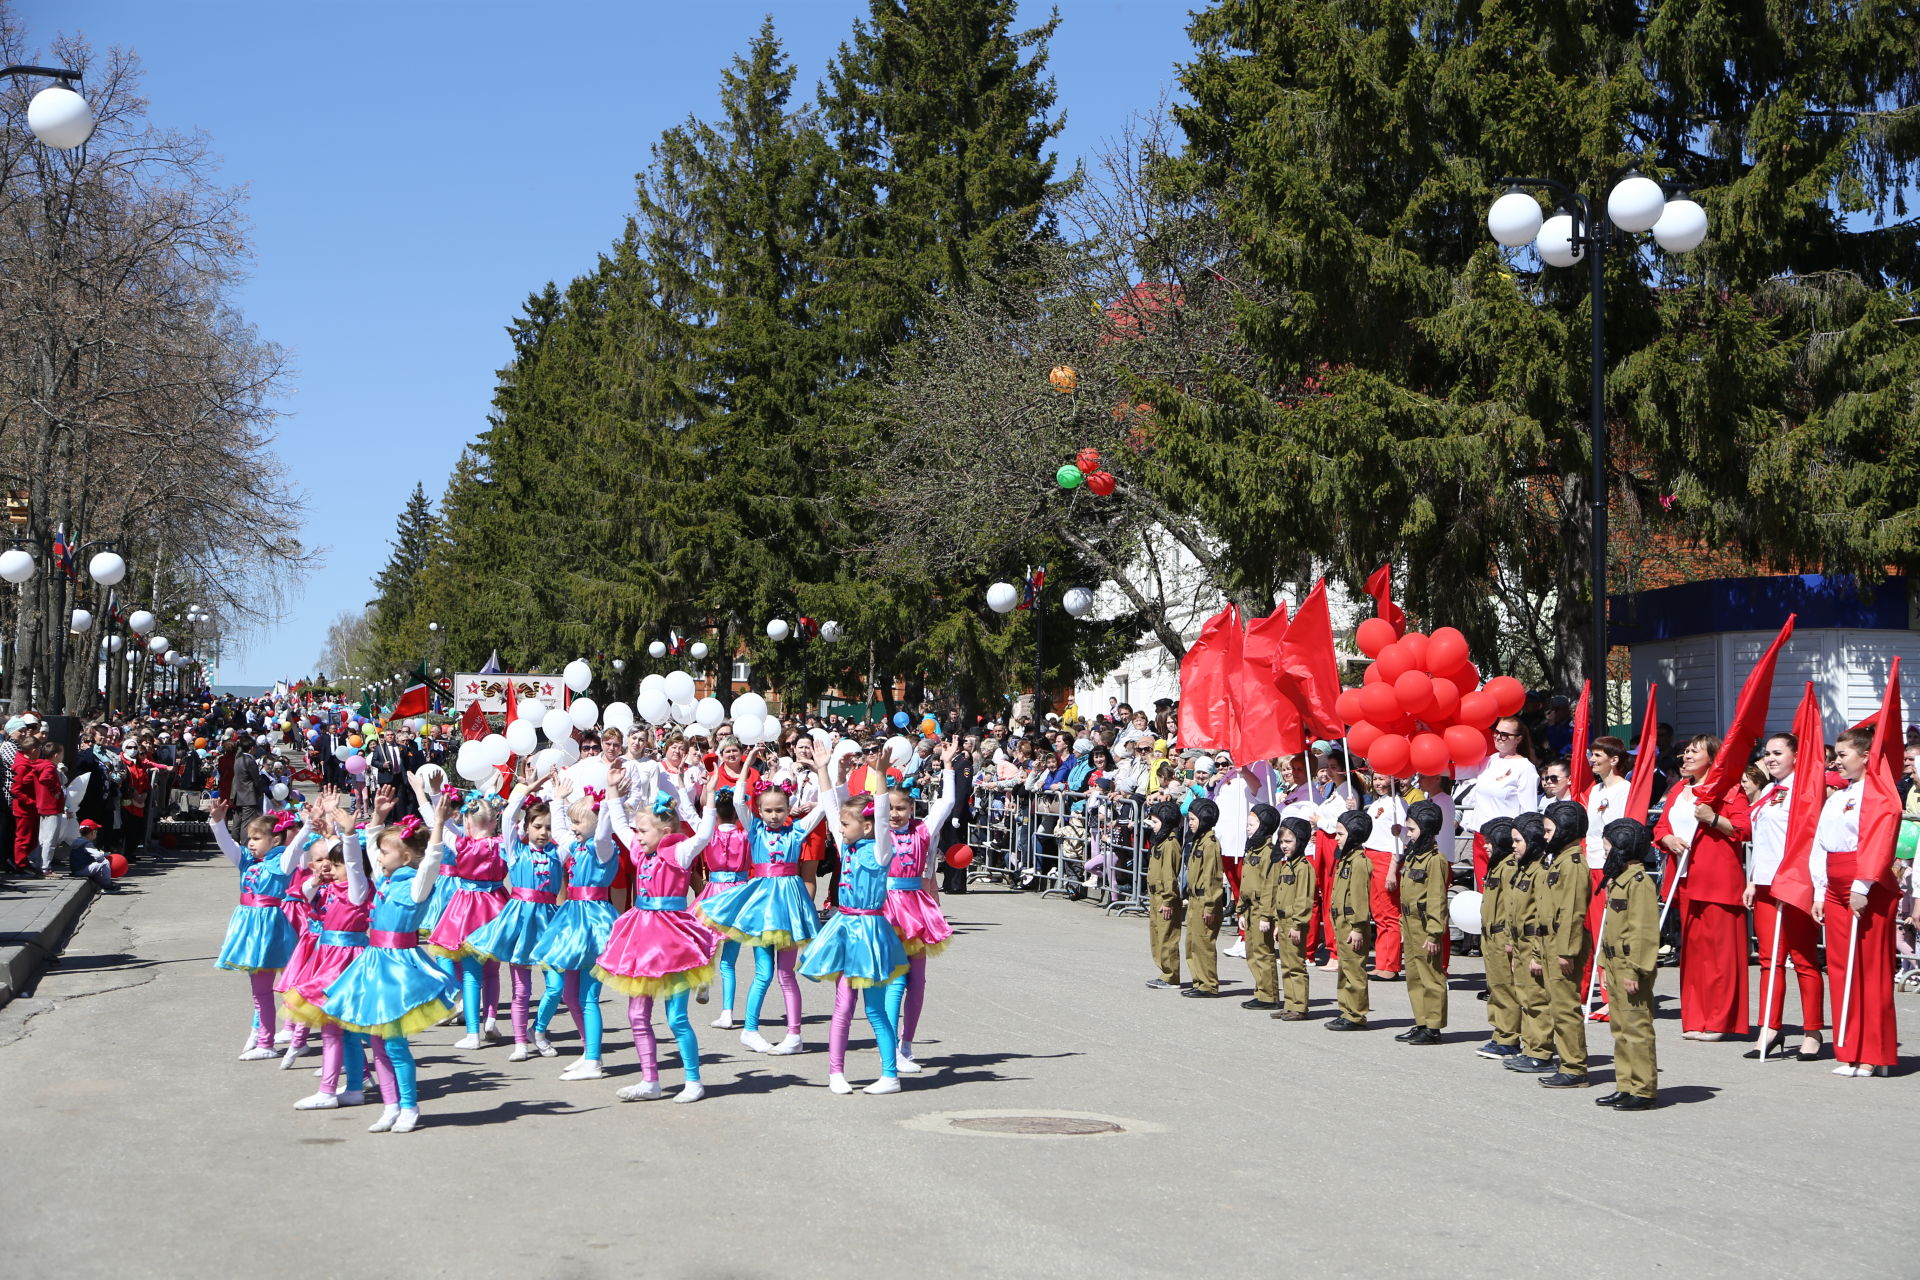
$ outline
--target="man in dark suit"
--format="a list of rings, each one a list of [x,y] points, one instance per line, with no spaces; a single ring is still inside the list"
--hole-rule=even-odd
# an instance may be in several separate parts
[[[390,728],[383,735],[381,742],[370,753],[369,765],[376,786],[391,786],[397,795],[392,815],[395,819],[418,811],[417,801],[407,776],[409,772],[425,762],[413,744],[402,745],[398,733]]]

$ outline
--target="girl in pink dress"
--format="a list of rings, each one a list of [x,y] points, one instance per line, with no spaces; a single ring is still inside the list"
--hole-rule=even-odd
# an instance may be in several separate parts
[[[462,808],[464,832],[453,839],[445,876],[454,886],[446,906],[427,939],[427,950],[455,963],[461,986],[464,1016],[468,1034],[453,1046],[463,1050],[478,1049],[482,1042],[483,983],[488,969],[497,974],[497,964],[486,961],[468,945],[469,936],[499,915],[507,900],[501,830],[512,830],[529,789],[523,784],[516,786],[502,816],[496,796],[471,796]]]
[[[953,760],[960,744],[952,739],[941,749],[942,788],[924,820],[914,819],[912,795],[900,788],[889,789],[887,796],[893,857],[889,866],[884,914],[899,936],[909,957],[909,972],[889,982],[887,993],[889,1019],[898,1030],[897,1071],[912,1075],[922,1070],[913,1057],[912,1044],[923,1004],[927,958],[944,950],[953,933],[939,906],[935,840],[951,813],[956,792]]]
[[[695,901],[702,910],[716,899],[738,890],[748,879],[751,862],[745,828],[733,820],[719,823],[701,858],[705,882]],[[733,1010],[737,987],[736,969],[741,943],[729,938],[723,940],[718,957],[722,1009],[709,1025],[723,1030],[734,1027]],[[724,804],[729,817],[736,817],[731,788],[725,790]]]

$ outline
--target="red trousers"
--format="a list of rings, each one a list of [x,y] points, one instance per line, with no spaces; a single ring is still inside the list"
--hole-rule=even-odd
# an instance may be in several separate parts
[[[26,868],[29,864],[38,841],[40,814],[38,810],[17,800],[13,804],[14,824],[14,846],[12,852],[12,863],[17,868]]]
[[[1338,847],[1332,835],[1316,829],[1310,858],[1315,871],[1316,902],[1312,927],[1309,931],[1305,953],[1310,959],[1318,947],[1325,947],[1331,957],[1336,952],[1336,942],[1331,919],[1331,888]]]
[[[1483,891],[1488,871],[1489,857],[1488,847],[1480,832],[1476,831],[1472,833],[1471,845],[1475,891]]]
[[[1778,1029],[1782,1027],[1786,990],[1791,980],[1785,963],[1790,959],[1799,988],[1804,1033],[1825,1029],[1822,971],[1818,956],[1822,928],[1811,916],[1793,906],[1776,902],[1769,885],[1755,886],[1753,908],[1760,955],[1757,998],[1762,1006],[1758,1019],[1764,1027]],[[1776,927],[1779,931],[1779,953],[1774,952]]]
[[[1829,884],[1825,904],[1825,929],[1828,985],[1835,1011],[1835,1061],[1892,1068],[1897,1062],[1897,1030],[1892,981],[1897,895],[1891,887],[1880,882],[1872,885],[1866,909],[1858,915],[1858,934],[1852,957],[1852,991],[1848,1000],[1849,941],[1855,920],[1849,902],[1855,862],[1854,853],[1828,853]],[[1840,1010],[1846,1008],[1845,1025],[1841,1025]]]
[[[1224,855],[1222,859],[1223,874],[1226,881],[1229,897],[1229,902],[1237,904],[1240,900],[1240,892],[1244,859]],[[1238,929],[1239,935],[1244,937],[1246,921],[1240,920]]]
[[[1746,912],[1741,905],[1690,901],[1682,894],[1680,978],[1682,1029],[1688,1031],[1743,1035],[1749,1032],[1747,988],[1748,978]]]
[[[1401,914],[1398,904],[1397,887],[1393,892],[1387,889],[1387,876],[1392,864],[1392,855],[1384,852],[1369,851],[1373,869],[1370,885],[1370,901],[1375,929],[1374,952],[1374,969],[1379,972],[1398,973],[1402,968],[1402,945]]]
[[[1600,931],[1605,912],[1604,869],[1590,867],[1591,893],[1587,910],[1586,925],[1590,940],[1589,955],[1581,976],[1581,988],[1583,999],[1592,986],[1592,969],[1599,957]],[[1606,999],[1603,976],[1600,987],[1600,998],[1603,1003]]]

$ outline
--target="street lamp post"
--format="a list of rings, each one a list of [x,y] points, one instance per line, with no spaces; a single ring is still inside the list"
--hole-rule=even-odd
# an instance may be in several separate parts
[[[1488,229],[1497,242],[1512,249],[1532,243],[1547,266],[1571,267],[1585,258],[1589,269],[1590,304],[1591,592],[1593,605],[1590,677],[1605,707],[1608,645],[1605,589],[1607,570],[1607,437],[1604,396],[1605,362],[1605,255],[1608,244],[1630,245],[1627,235],[1650,232],[1660,248],[1672,253],[1690,252],[1704,240],[1707,229],[1706,211],[1684,194],[1669,199],[1670,192],[1682,190],[1632,172],[1615,185],[1607,198],[1605,219],[1595,213],[1596,202],[1551,179],[1523,177],[1496,180],[1510,189],[1495,201],[1487,215]],[[1546,189],[1560,202],[1557,213],[1543,220],[1538,200],[1518,188]]]
[[[80,72],[69,69],[18,64],[0,67],[0,77],[42,77],[55,79],[58,83],[35,94],[28,107],[28,126],[42,143],[55,149],[68,150],[82,146],[91,136],[95,125],[86,100],[73,87],[82,77]]]

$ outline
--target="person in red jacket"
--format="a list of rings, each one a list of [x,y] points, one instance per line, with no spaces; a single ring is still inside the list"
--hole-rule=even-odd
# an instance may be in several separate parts
[[[1679,783],[1668,796],[1653,837],[1668,859],[1663,884],[1670,896],[1683,855],[1686,863],[1678,888],[1681,925],[1681,1017],[1684,1039],[1717,1040],[1748,1034],[1748,945],[1744,899],[1746,883],[1741,847],[1751,836],[1750,805],[1741,787],[1732,787],[1716,809],[1696,800],[1694,791],[1708,771],[1722,744],[1714,735],[1699,735],[1690,740],[1681,754]]]
[[[122,854],[129,863],[136,861],[136,853],[143,845],[145,836],[147,799],[151,780],[151,762],[143,758],[135,741],[128,739],[123,754],[123,763],[126,773],[122,789]],[[222,796],[230,794],[223,789]]]
[[[46,744],[36,741],[22,741],[13,768],[13,793],[11,798],[14,817],[13,865],[16,870],[38,875],[45,875],[33,862],[32,853],[39,841],[41,810],[39,806],[45,788],[42,778],[53,774],[53,765],[45,758]]]

